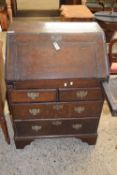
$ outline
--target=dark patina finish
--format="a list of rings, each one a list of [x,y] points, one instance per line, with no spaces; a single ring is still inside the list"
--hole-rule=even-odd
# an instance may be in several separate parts
[[[105,38],[103,32],[97,23],[68,23],[58,22],[54,23],[50,22],[48,23],[13,23],[10,28],[7,37],[7,51],[6,74],[6,78],[8,97],[9,108],[12,115],[12,120],[15,134],[14,138],[17,148],[21,148],[36,138],[55,137],[67,137],[72,136],[77,137],[91,144],[96,144],[97,130],[103,104],[105,98],[102,89],[102,82],[108,82],[109,75],[108,60],[105,45]]]

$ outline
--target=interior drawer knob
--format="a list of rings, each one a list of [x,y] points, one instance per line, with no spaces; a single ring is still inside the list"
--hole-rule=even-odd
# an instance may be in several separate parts
[[[73,82],[71,80],[70,85],[73,86]]]
[[[52,125],[58,126],[62,125],[62,121],[54,121],[53,120]]]
[[[77,97],[82,99],[85,98],[88,94],[88,92],[86,91],[80,91],[76,93],[76,95]]]
[[[35,116],[40,113],[40,109],[34,109],[36,108],[32,109],[29,109],[29,113],[34,116]]]
[[[28,91],[27,96],[33,100],[39,97],[39,92],[29,92]]]
[[[72,127],[73,129],[78,130],[82,128],[82,124],[73,124]]]
[[[75,107],[74,110],[76,112],[79,114],[83,113],[85,111],[85,107],[81,107],[83,106],[79,107]]]
[[[32,125],[32,130],[37,132],[41,130],[42,128],[42,126],[40,125],[34,125],[33,127]]]
[[[63,109],[63,105],[55,105],[54,104],[53,109],[58,110],[59,110]]]
[[[64,87],[67,87],[67,83],[64,83]]]

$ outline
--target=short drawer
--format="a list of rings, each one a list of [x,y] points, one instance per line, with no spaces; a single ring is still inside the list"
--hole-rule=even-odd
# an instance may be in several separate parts
[[[12,109],[12,111],[14,119],[35,119],[52,118],[68,118],[87,117],[91,116],[91,117],[99,115],[97,116],[99,116],[102,110],[103,101],[83,101],[79,102],[72,102],[50,103],[26,104],[13,104],[11,105]]]
[[[101,88],[81,88],[83,89],[79,88],[74,88],[68,89],[62,88],[64,89],[59,89],[59,95],[60,101],[66,101],[81,100],[99,100],[103,98],[103,96]]]
[[[39,102],[52,101],[56,101],[57,93],[55,89],[49,89],[51,90],[47,89],[49,90],[44,89],[46,90],[11,90],[8,92],[10,100],[13,102]]]
[[[49,135],[68,135],[83,134],[96,133],[98,125],[99,119],[97,118],[91,118],[87,119],[76,119],[70,120],[45,120],[47,121],[41,120],[35,121],[31,121],[15,122],[15,127],[17,137],[18,136],[32,136]]]

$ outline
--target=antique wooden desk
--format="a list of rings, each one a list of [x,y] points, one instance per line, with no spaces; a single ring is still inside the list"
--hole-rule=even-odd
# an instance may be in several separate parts
[[[11,4],[11,0],[2,0],[0,3],[0,24],[3,31],[6,31],[8,27],[9,22],[12,22],[12,13]]]
[[[117,12],[113,12],[113,14],[112,14],[108,11],[99,11],[101,12],[96,12],[95,15],[95,17],[98,22],[105,32],[106,36],[107,42],[110,42],[110,38],[111,39],[113,34],[114,34],[115,31],[117,31]]]
[[[97,129],[105,97],[102,88],[102,83],[105,82],[104,86],[105,90],[108,83],[109,72],[107,56],[104,41],[104,34],[98,24],[93,22],[89,23],[67,23],[61,22],[51,23],[20,23],[13,23],[8,33],[7,40],[7,51],[6,74],[6,79],[8,98],[9,108],[12,115],[12,120],[14,131],[14,139],[17,148],[22,148],[33,140],[38,138],[55,137],[77,137],[91,144],[95,144],[97,137]]]
[[[61,13],[60,12],[62,20],[65,21],[90,21],[94,20],[94,16],[92,12],[84,5],[62,5],[60,9]]]

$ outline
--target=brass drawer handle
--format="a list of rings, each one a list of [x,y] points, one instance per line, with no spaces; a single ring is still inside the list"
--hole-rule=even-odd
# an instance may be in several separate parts
[[[85,111],[85,107],[75,107],[74,110],[76,112],[79,114],[83,113]]]
[[[53,109],[58,110],[59,110],[63,109],[63,105],[55,105],[54,104]]]
[[[37,132],[41,130],[42,128],[42,126],[41,125],[37,126],[39,125],[34,125],[33,127],[32,125],[32,130]]]
[[[32,108],[34,109],[29,109],[29,113],[34,116],[35,116],[40,113],[40,109]]]
[[[73,124],[72,127],[73,129],[78,130],[82,128],[82,124]]]
[[[76,95],[77,97],[82,99],[86,97],[88,95],[88,91],[80,91],[76,93]]]
[[[53,120],[52,125],[59,126],[62,124],[62,121],[54,121]]]
[[[39,97],[39,92],[29,92],[28,91],[27,96],[33,100],[34,100]]]

